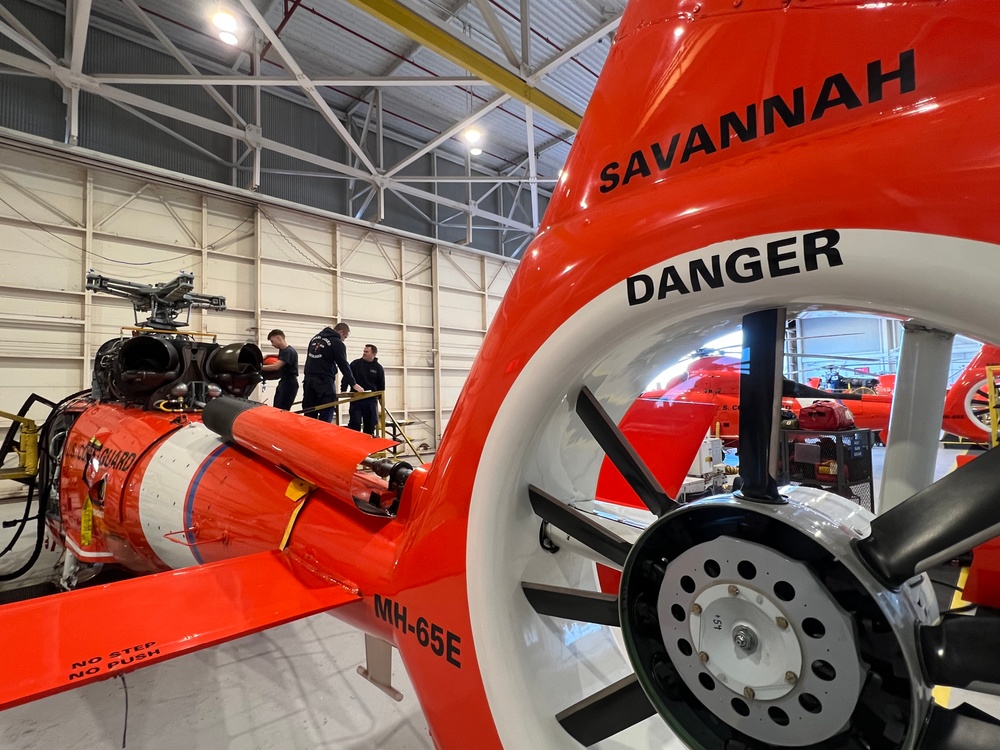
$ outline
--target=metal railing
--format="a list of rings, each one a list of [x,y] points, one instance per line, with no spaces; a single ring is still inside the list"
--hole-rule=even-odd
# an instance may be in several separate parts
[[[403,425],[398,421],[385,406],[384,391],[366,391],[364,392],[346,392],[338,394],[334,401],[300,410],[294,413],[305,415],[330,408],[338,408],[342,404],[373,398],[376,398],[378,416],[377,435],[384,438],[389,437],[386,433],[387,419],[394,427],[392,439],[397,440],[401,437],[417,459],[423,464],[424,460],[403,429]]]

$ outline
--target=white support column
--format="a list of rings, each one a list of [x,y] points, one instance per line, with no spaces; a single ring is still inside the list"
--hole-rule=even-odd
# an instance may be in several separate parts
[[[85,189],[84,198],[85,202],[83,247],[82,260],[82,281],[84,293],[83,306],[83,321],[81,354],[83,358],[83,363],[81,377],[81,388],[88,388],[91,384],[89,352],[91,329],[92,307],[92,292],[86,289],[86,278],[92,263],[93,233],[94,223],[93,196],[93,173],[88,168],[85,175]]]
[[[201,269],[198,275],[200,283],[201,293],[207,293],[207,283],[208,247],[209,242],[208,237],[208,199],[206,195],[201,195]],[[208,310],[204,307],[199,310],[200,316],[200,332],[208,332]]]
[[[254,211],[254,282],[255,286],[254,299],[254,326],[253,339],[254,343],[260,342],[262,317],[261,295],[262,291],[262,245],[261,222],[261,210],[258,204]]]
[[[401,344],[400,365],[402,369],[400,400],[403,421],[408,421],[408,402],[406,386],[408,381],[407,340],[408,336],[407,327],[406,303],[407,295],[405,257],[406,259],[406,240],[400,240],[400,262],[399,266],[400,272],[399,276],[400,280],[400,340]]]
[[[529,107],[525,108],[528,157],[528,174],[530,181],[531,211],[531,223],[536,233],[538,231],[539,221],[539,205],[536,156],[535,149],[533,115],[533,110]]]
[[[440,279],[438,269],[440,251],[439,246],[435,244],[431,250],[431,273],[432,311],[434,387],[435,447],[440,444],[443,431],[442,387],[441,344],[440,315],[440,300],[439,289]]]
[[[481,295],[481,328],[484,332],[488,327],[489,320],[488,299],[488,285],[487,260],[486,256],[480,256],[480,269],[481,279],[480,283]]]
[[[889,427],[889,441],[886,450],[880,491],[876,511],[882,513],[896,506],[933,482],[952,346],[954,334],[931,329],[911,323],[905,325],[900,355],[900,363],[893,398]]]

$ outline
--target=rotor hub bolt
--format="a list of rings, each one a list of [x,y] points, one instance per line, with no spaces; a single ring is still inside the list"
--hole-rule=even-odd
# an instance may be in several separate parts
[[[709,654],[702,650],[699,654],[699,659],[701,663],[708,663],[709,659]]]
[[[738,587],[734,585],[728,585],[728,591],[729,595],[734,597],[739,595],[740,592]]]
[[[756,651],[758,644],[758,638],[756,634],[752,629],[745,625],[740,625],[733,629],[733,642],[740,650],[747,654],[751,654]]]
[[[798,676],[794,672],[788,671],[785,675],[785,680],[790,684],[794,684],[798,681]]]
[[[787,629],[789,624],[787,619],[779,615],[776,619],[776,624],[779,629],[783,630]]]
[[[743,695],[749,700],[754,700],[755,696],[755,692],[754,689],[748,686],[749,687],[744,688]]]

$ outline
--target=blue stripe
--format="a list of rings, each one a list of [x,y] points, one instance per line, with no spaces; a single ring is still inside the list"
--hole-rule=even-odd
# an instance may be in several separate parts
[[[194,500],[202,478],[209,467],[229,446],[222,444],[206,457],[198,469],[188,489],[185,500],[184,515],[185,538],[197,562],[202,565],[204,561],[197,547],[193,533],[187,530],[192,529]]]

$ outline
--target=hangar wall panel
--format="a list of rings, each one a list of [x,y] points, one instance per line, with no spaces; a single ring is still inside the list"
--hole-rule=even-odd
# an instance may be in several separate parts
[[[280,327],[303,357],[310,337],[335,319],[350,322],[349,359],[359,358],[366,342],[376,344],[387,377],[387,406],[417,446],[436,447],[488,325],[510,281],[515,262],[420,241],[387,232],[341,223],[330,217],[248,199],[222,196],[164,181],[160,176],[119,170],[96,161],[83,164],[0,146],[0,409],[14,412],[32,391],[54,400],[90,386],[92,357],[101,344],[134,324],[132,306],[125,299],[84,291],[87,270],[146,284],[164,282],[183,270],[195,273],[196,291],[226,295],[227,311],[192,310],[191,330],[211,331],[223,342],[250,340],[273,353],[265,334]],[[254,396],[270,402],[274,386],[267,383]]]

